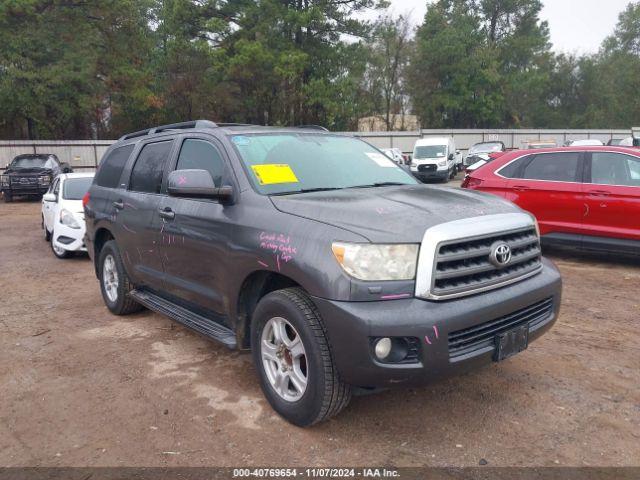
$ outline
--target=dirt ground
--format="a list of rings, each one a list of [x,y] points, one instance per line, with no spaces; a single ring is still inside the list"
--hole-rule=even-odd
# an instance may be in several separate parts
[[[554,253],[550,254],[564,274],[564,295],[561,315],[554,329],[518,356],[474,373],[418,389],[392,391],[355,399],[341,415],[312,429],[295,428],[275,415],[261,394],[249,354],[233,353],[148,310],[125,318],[111,315],[104,306],[91,264],[86,255],[62,261],[53,256],[40,228],[40,202],[0,203],[0,466],[476,466],[483,459],[491,466],[627,466],[640,464],[640,263]]]

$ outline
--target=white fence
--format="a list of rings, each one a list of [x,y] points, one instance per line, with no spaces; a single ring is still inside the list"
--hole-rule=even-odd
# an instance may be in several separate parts
[[[606,142],[612,138],[623,138],[631,136],[631,130],[537,130],[533,129],[487,130],[443,129],[439,130],[422,130],[418,132],[346,132],[364,139],[379,148],[401,148],[404,153],[411,153],[417,139],[432,136],[453,136],[457,147],[465,153],[474,143],[486,141],[501,141],[509,148],[521,148],[524,142],[534,140],[552,140],[561,146],[566,140],[585,139],[598,139]],[[0,141],[0,169],[2,169],[17,155],[25,153],[52,153],[58,156],[62,162],[67,162],[75,168],[95,168],[106,150],[115,141],[109,140],[95,140],[25,141]]]

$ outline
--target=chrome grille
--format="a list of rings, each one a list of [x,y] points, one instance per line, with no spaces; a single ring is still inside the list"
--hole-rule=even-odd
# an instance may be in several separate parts
[[[485,290],[493,286],[511,281],[535,272],[541,268],[541,252],[539,240],[535,227],[530,227],[520,230],[500,233],[442,243],[437,248],[431,292],[438,297],[455,296],[462,294]],[[506,243],[510,247],[512,255],[510,262],[504,267],[497,266],[489,260],[494,246],[499,243]]]
[[[10,177],[11,179],[11,184],[16,185],[37,185],[38,181],[37,177]]]

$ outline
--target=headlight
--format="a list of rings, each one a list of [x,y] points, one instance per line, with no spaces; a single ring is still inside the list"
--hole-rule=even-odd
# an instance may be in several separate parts
[[[60,222],[65,225],[71,228],[77,229],[81,228],[80,225],[73,214],[69,210],[63,209],[60,213]]]
[[[445,160],[438,162],[438,166],[442,167],[447,166],[447,161]]]
[[[7,175],[3,175],[0,177],[0,181],[2,186],[9,186],[10,184],[9,176]]]
[[[39,183],[43,185],[48,185],[50,182],[50,177],[48,176],[40,176],[38,179]]]
[[[412,280],[415,276],[419,245],[415,244],[362,244],[334,242],[331,247],[338,262],[348,274],[358,279],[368,281],[403,280]]]

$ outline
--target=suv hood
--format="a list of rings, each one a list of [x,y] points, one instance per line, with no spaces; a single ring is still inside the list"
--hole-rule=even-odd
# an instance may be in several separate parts
[[[5,174],[30,175],[43,175],[52,174],[53,172],[50,168],[35,167],[31,167],[29,168],[8,168],[2,173]]]
[[[472,191],[447,187],[434,187],[423,185],[407,186],[351,189],[282,196],[270,196],[271,200],[277,209],[283,212],[335,226],[360,235],[372,242],[389,243],[420,243],[426,229],[439,224],[466,218],[494,214],[520,212],[516,206],[496,196]]]
[[[414,161],[417,162],[437,162],[448,159],[444,156],[441,157],[423,158],[414,158]]]

